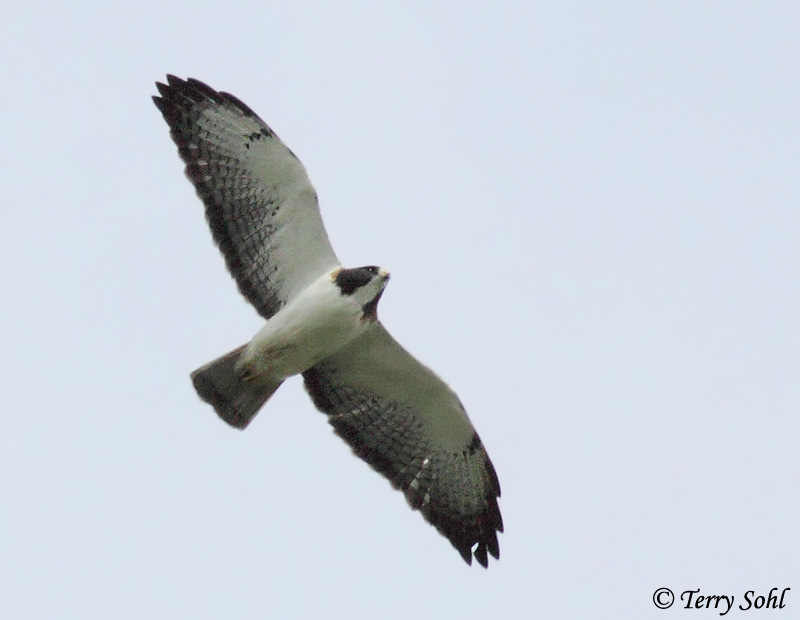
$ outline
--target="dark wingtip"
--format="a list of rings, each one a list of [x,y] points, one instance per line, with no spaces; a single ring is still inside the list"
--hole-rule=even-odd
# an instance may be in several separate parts
[[[499,560],[500,555],[499,544],[496,533],[487,541],[488,552],[496,559]]]
[[[167,83],[157,82],[155,83],[160,95],[161,103],[154,98],[157,106],[163,113],[166,109],[177,107],[179,98],[183,98],[196,104],[206,101],[210,101],[218,103],[226,103],[238,108],[241,113],[246,116],[258,118],[254,111],[239,99],[227,92],[217,91],[205,83],[194,78],[188,78],[184,80],[172,74],[167,74]],[[169,100],[176,102],[172,104],[168,103]]]
[[[478,560],[479,564],[485,568],[488,568],[488,563],[487,548],[485,544],[479,544],[475,550],[474,553],[475,558]]]

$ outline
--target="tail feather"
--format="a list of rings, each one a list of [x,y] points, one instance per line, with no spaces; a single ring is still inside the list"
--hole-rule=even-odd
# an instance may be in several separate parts
[[[212,405],[219,417],[233,427],[244,429],[281,384],[283,380],[276,382],[257,378],[243,381],[235,369],[236,363],[244,347],[244,345],[203,366],[191,373],[192,382],[199,396],[206,402]]]

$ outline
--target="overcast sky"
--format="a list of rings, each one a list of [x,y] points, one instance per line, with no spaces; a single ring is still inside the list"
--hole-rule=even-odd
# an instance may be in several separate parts
[[[750,1],[439,3],[139,2],[121,10],[100,2],[60,3],[10,3],[0,22],[3,136],[0,147],[4,224],[0,229],[3,405],[0,432],[0,616],[13,619],[274,618],[640,618],[719,617],[716,611],[656,610],[651,597],[659,587],[737,597],[728,618],[742,617],[745,592],[790,587],[783,616],[800,613],[799,470],[800,400],[800,3]],[[305,164],[319,194],[329,237],[346,265],[381,264],[394,275],[379,306],[383,322],[407,348],[457,390],[499,471],[505,525],[499,562],[467,568],[454,549],[336,436],[295,379],[287,381],[245,433],[230,429],[194,394],[188,372],[249,339],[262,324],[228,275],[152,96],[168,71],[235,94],[265,119]]]

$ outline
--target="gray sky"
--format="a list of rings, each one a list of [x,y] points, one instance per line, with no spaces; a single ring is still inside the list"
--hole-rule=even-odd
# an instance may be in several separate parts
[[[34,1],[9,5],[0,24],[3,134],[0,157],[5,223],[0,230],[4,403],[0,439],[0,614],[5,618],[436,618],[673,618],[687,611],[655,609],[651,595],[659,587],[735,596],[734,618],[746,591],[790,587],[786,606],[800,611],[798,466],[800,318],[800,120],[800,6],[796,2],[408,3],[382,8],[367,2],[138,3],[123,10],[88,1],[79,7]],[[319,193],[329,236],[347,265],[381,264],[394,274],[379,311],[395,337],[457,389],[501,476],[504,523],[500,562],[467,568],[453,548],[335,436],[296,379],[287,382],[244,434],[228,428],[193,393],[188,372],[250,338],[262,324],[230,280],[152,97],[167,72],[198,78],[245,100],[303,160]]]

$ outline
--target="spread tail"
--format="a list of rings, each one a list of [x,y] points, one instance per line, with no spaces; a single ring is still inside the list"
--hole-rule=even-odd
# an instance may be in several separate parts
[[[244,345],[211,362],[194,371],[191,376],[195,389],[204,401],[212,405],[219,417],[232,426],[241,429],[246,427],[264,404],[283,382],[266,381],[262,378],[244,379],[236,372],[235,367]]]

